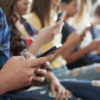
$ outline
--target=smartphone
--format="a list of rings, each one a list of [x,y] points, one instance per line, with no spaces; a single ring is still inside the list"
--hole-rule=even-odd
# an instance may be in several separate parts
[[[61,45],[57,46],[55,46],[49,49],[49,50],[38,56],[37,57],[37,58],[46,56],[53,53],[57,50],[63,46]]]
[[[66,11],[64,11],[58,14],[57,22],[62,19],[64,19],[64,18],[66,15]]]

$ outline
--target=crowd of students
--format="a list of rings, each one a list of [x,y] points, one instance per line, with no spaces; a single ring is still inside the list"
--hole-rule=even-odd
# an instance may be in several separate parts
[[[99,97],[100,91],[100,85],[99,81],[92,81],[95,80],[100,80],[100,45],[100,29],[95,26],[100,24],[100,5],[98,4],[95,9],[93,14],[91,10],[91,3],[87,0],[80,0],[78,3],[78,0],[33,0],[31,4],[29,0],[0,0],[0,59],[0,100],[18,99],[19,100],[42,100],[55,100],[53,99],[60,100],[66,99],[77,100],[79,98],[83,100],[99,100],[100,96]],[[53,53],[43,57],[37,57],[56,45],[62,45],[62,47],[58,49]],[[30,91],[23,92],[25,91],[20,92],[20,89],[27,90],[27,87],[34,87],[38,89],[33,89]],[[58,18],[62,12],[66,12],[64,18]],[[85,18],[87,18],[86,11],[88,11],[88,17],[87,21],[81,21]],[[87,45],[81,46],[84,41]],[[88,42],[86,38],[91,40]],[[11,92],[17,90],[19,92]],[[51,89],[51,95],[49,94]],[[41,92],[46,91],[42,94]],[[89,33],[89,37],[87,36]]]

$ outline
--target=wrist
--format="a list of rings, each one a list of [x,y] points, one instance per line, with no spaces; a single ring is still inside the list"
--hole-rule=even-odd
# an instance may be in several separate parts
[[[37,36],[36,41],[38,44],[42,46],[45,42],[44,40],[46,39],[42,39],[41,36]]]

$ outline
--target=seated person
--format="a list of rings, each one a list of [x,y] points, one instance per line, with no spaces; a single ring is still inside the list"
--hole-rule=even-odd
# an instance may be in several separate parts
[[[71,35],[64,45],[61,47],[63,48],[61,48],[54,53],[55,56],[53,61],[51,63],[50,67],[53,68],[53,71],[58,78],[63,79],[72,78],[76,78],[77,80],[77,78],[80,79],[92,79],[92,77],[85,77],[87,76],[88,73],[84,73],[86,74],[86,76],[82,73],[79,73],[83,75],[78,75],[75,77],[74,77],[72,73],[74,72],[74,70],[70,71],[68,70],[65,64],[66,64],[64,58],[63,60],[62,56],[58,56],[60,55],[64,54],[62,53],[67,50],[67,52],[65,52],[65,55],[69,55],[73,50],[74,49],[80,44],[84,36],[85,32],[82,32],[84,33],[80,35],[76,34]],[[91,65],[91,70],[89,65],[89,67],[86,67],[87,71],[92,70],[96,71],[94,69],[93,67],[92,69],[92,66],[96,68],[96,66]],[[31,52],[34,56],[34,52],[33,54],[34,51],[33,48],[36,49],[33,47],[32,46]],[[10,3],[6,4],[8,3],[4,3],[4,5],[2,5],[2,6],[4,10],[4,12],[6,8],[4,7],[3,6],[7,4],[7,5]],[[14,24],[10,23],[12,27],[13,26],[17,24],[16,23]],[[18,12],[17,14],[21,15],[23,15]],[[19,29],[19,27],[16,27],[16,29]],[[54,44],[51,46],[51,45],[48,47],[52,46],[50,47],[54,46]],[[69,75],[66,75],[66,73],[69,73]],[[20,9],[23,9],[19,7],[17,7]],[[42,1],[40,0],[40,2],[44,2]],[[34,44],[36,41],[35,39]],[[97,74],[96,72],[95,77]],[[34,20],[34,19],[35,18],[31,19]],[[5,13],[7,14],[6,11]],[[9,18],[11,17],[6,17]],[[81,70],[84,68],[80,69]],[[12,6],[14,6],[13,4]],[[40,5],[39,7],[41,7]],[[19,21],[18,19],[17,21]],[[25,12],[24,13],[25,15]],[[41,33],[40,34],[41,36]],[[44,37],[45,39],[45,36]]]
[[[91,22],[91,26],[90,30],[92,34],[92,38],[95,39],[100,37],[100,29],[95,27],[96,25],[100,25],[100,5],[98,5],[95,10],[94,13],[93,18]]]
[[[21,57],[14,57],[16,58],[12,58],[4,67],[1,72],[2,72],[2,74],[0,74],[1,75],[3,74],[3,76],[6,70],[6,73],[10,73],[7,76],[11,78],[12,80],[14,75],[14,79],[12,83],[13,84],[10,84],[11,80],[10,82],[8,81],[6,82],[8,83],[12,86],[10,88],[10,86],[8,87],[8,84],[6,84],[6,85],[8,89],[7,90],[4,88],[2,86],[3,83],[1,83],[1,87],[5,90],[3,91],[2,89],[1,94],[2,94],[8,91],[17,89],[24,86],[22,85],[25,85],[26,86],[31,84],[31,80],[34,78],[36,81],[36,79],[33,75],[33,69],[31,68],[31,71],[29,68],[29,72],[28,69],[26,67],[30,68],[31,66],[33,66],[40,65],[44,63],[48,60],[52,60],[50,59],[54,57],[47,58],[49,57],[39,59],[31,60],[31,62],[28,58],[27,60],[29,61],[25,61],[25,58]],[[53,77],[54,77],[53,75],[52,77],[52,79],[49,80],[52,80],[53,79],[52,83],[51,81],[51,89],[54,94],[54,92],[56,93],[57,91],[58,95],[56,96],[56,100],[65,98],[65,94],[67,97],[67,98],[71,96],[70,92],[69,92],[61,86],[55,76],[55,79]],[[82,93],[82,95],[79,95],[78,91],[77,94],[75,90],[74,93],[76,93],[75,96],[80,97],[84,98],[82,99],[86,98],[86,96],[82,97],[84,95],[86,95]],[[18,4],[23,1],[25,3],[21,3],[24,4],[28,3],[24,0],[20,1],[18,1]],[[48,78],[47,76],[48,80],[50,77],[49,76],[50,73],[51,75],[51,72],[47,74]],[[21,74],[24,73],[24,75],[20,76],[19,72],[21,72]],[[64,82],[63,85],[66,86],[66,82]],[[43,99],[46,100],[49,98],[50,100],[50,97]],[[8,4],[12,3],[11,2],[11,0],[9,0],[9,3]],[[9,69],[12,69],[13,72],[11,73],[9,72],[12,70]],[[26,77],[28,76],[26,75],[30,76],[30,78],[29,76],[27,80]],[[15,68],[17,71],[17,68],[19,68],[17,72],[16,70],[15,72]],[[15,80],[15,75],[18,78],[16,79]],[[16,85],[16,80],[19,83],[17,84]],[[26,69],[27,69],[28,73],[27,75]],[[24,80],[23,81],[22,83],[22,78],[23,79],[26,79]],[[4,0],[3,0],[4,2],[4,4],[6,4]],[[10,66],[12,65],[17,65],[15,66]],[[44,96],[43,94],[43,97],[46,97],[46,95]],[[8,80],[9,80],[10,79],[5,78]],[[89,83],[88,85],[90,85],[90,81]],[[70,85],[69,88],[71,89]],[[99,91],[94,92],[96,93]],[[30,72],[31,75],[29,75]],[[31,76],[32,76],[34,77],[32,78]],[[88,91],[91,92],[91,90]],[[89,98],[86,99],[89,100]],[[13,1],[16,2],[15,0]],[[31,72],[32,69],[32,74]],[[29,84],[26,83],[28,82]],[[73,85],[75,86],[74,83]],[[62,93],[63,90],[63,95]],[[3,82],[2,80],[1,82]],[[87,83],[85,84],[87,85]],[[94,86],[93,88],[95,88]],[[38,79],[39,81],[39,78]],[[43,82],[43,79],[42,80]],[[25,83],[27,84],[24,84]],[[62,88],[59,88],[60,87]],[[38,96],[37,97],[38,99]]]
[[[99,49],[99,45],[100,41],[94,41],[89,45],[84,48],[80,49],[79,48],[79,47],[73,52],[68,56],[67,55],[67,58],[65,54],[64,57],[67,61],[69,69],[71,69],[81,66],[92,64],[97,62],[98,64],[100,61],[100,57],[95,55],[93,56],[88,57],[87,55],[92,52],[92,51],[97,50]],[[65,21],[65,23],[63,27],[62,34],[62,43],[64,43],[70,34],[72,34],[77,31],[73,28],[74,27],[69,26],[67,22],[69,18],[73,17],[78,11],[78,7],[77,0],[62,0],[61,7],[61,9],[66,11],[67,13],[65,17],[64,23]],[[86,33],[85,31],[83,31],[83,33],[85,32],[84,36]],[[84,37],[83,38],[84,40]]]
[[[54,92],[58,91],[58,95],[57,95],[56,99],[59,98],[62,100],[64,98],[69,98],[71,95],[71,93],[64,88],[59,82],[57,78],[55,77],[51,71],[50,70],[47,75],[47,71],[44,69],[36,68],[40,65],[41,65],[45,64],[48,61],[52,60],[54,57],[54,55],[50,55],[50,56],[42,58],[34,59],[30,59],[26,57],[27,58],[23,57],[14,57],[9,60],[4,66],[2,65],[3,68],[0,71],[0,80],[1,78],[0,85],[0,100],[4,100],[8,99],[3,96],[2,95],[7,92],[18,89],[24,87],[34,85],[35,83],[42,82],[46,79],[47,81],[51,83],[52,91]],[[1,9],[0,10],[0,22],[3,22],[0,25],[1,25],[0,34],[1,32],[0,36],[1,34],[0,41],[1,39],[0,44],[1,44],[0,46],[1,50],[3,46],[5,46],[6,42],[7,43],[11,42],[9,40],[9,29],[5,19],[5,17]],[[8,56],[9,53],[9,49],[8,48],[6,52]],[[0,52],[0,56],[2,55],[5,50],[4,48],[4,51]],[[5,40],[6,35],[8,36],[8,40],[6,41],[5,42],[6,38]],[[18,3],[23,1],[24,3],[28,0],[25,1],[23,0],[22,1],[18,1]],[[61,95],[63,91],[63,95],[61,97],[60,93]],[[40,76],[36,75],[38,74],[42,75]],[[3,57],[1,59],[5,60],[3,58]],[[52,73],[52,77],[50,74]],[[1,4],[2,2],[2,1],[0,2]],[[34,67],[34,68],[31,67],[35,66]],[[16,2],[15,0],[13,1]],[[11,2],[10,0],[9,2]],[[5,38],[4,36],[5,34]],[[3,42],[4,44],[2,44]],[[1,60],[0,62],[1,64]],[[51,81],[52,79],[52,83]]]

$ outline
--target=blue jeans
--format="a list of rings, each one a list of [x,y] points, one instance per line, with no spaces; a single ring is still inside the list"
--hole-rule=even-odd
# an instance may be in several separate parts
[[[98,81],[89,81],[73,80],[65,80],[61,81],[61,83],[62,85],[73,93],[74,98],[70,98],[69,100],[78,100],[76,99],[81,98],[83,100],[100,100],[100,82]],[[42,87],[44,88],[40,88],[33,90],[35,89],[32,89],[28,91],[20,91],[14,92],[8,95],[14,100],[55,100],[53,96],[52,98],[50,95],[50,91],[48,87]]]
[[[100,64],[91,64],[93,65],[84,66],[80,68],[77,68],[72,70],[68,70],[66,66],[60,67],[62,68],[53,69],[53,73],[60,79],[70,79],[85,80],[100,80]]]

